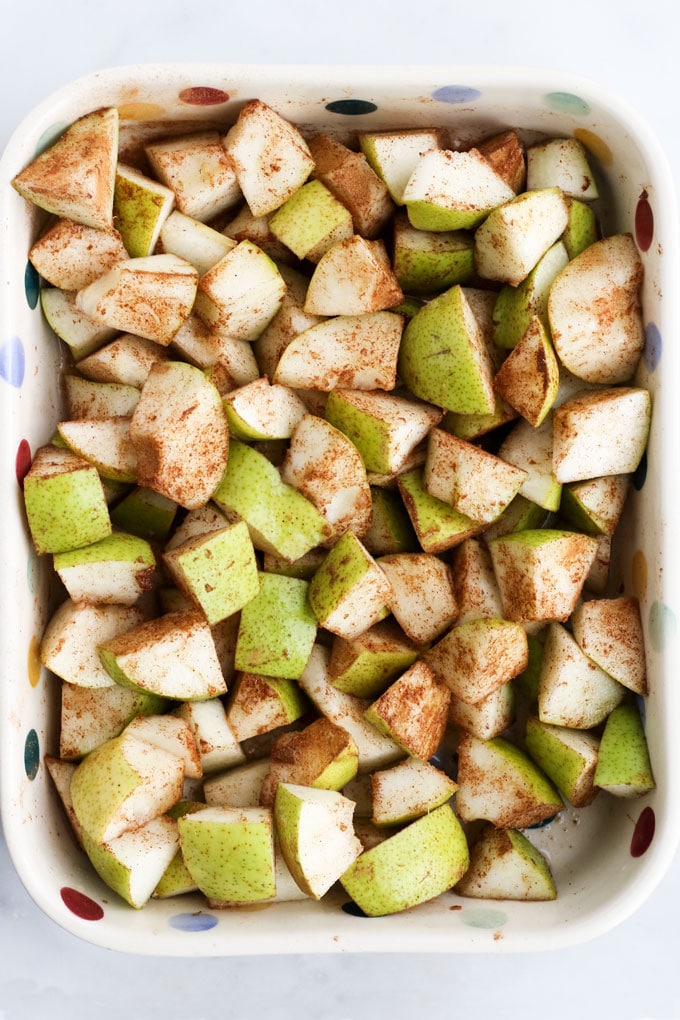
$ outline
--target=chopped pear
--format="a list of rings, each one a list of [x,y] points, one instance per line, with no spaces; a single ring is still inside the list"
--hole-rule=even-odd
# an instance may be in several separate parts
[[[128,254],[119,231],[112,229],[99,229],[81,224],[69,219],[60,219],[54,224],[35,242],[29,253],[29,260],[42,278],[50,284],[65,291],[77,291],[91,283],[121,261],[127,260]]]
[[[168,351],[152,341],[130,334],[122,334],[78,362],[78,371],[88,379],[104,383],[116,383],[141,389],[154,363],[159,360],[167,360]]]
[[[140,487],[136,487],[115,505],[111,511],[111,522],[119,529],[150,541],[163,542],[167,539],[174,522],[178,508],[176,503],[150,489]]]
[[[203,776],[219,770],[242,765],[245,761],[245,755],[241,748],[237,737],[229,723],[223,702],[218,696],[204,701],[184,702],[174,710],[174,714],[190,727],[200,760],[200,766]]]
[[[575,807],[583,807],[591,803],[597,792],[593,781],[598,760],[599,740],[592,733],[545,723],[533,716],[526,721],[526,748],[530,756],[555,784],[564,797]]]
[[[333,685],[340,690],[360,698],[373,698],[382,693],[394,678],[414,663],[418,655],[418,650],[404,635],[394,621],[387,619],[376,624],[353,639],[336,636],[332,646],[328,675]]]
[[[242,741],[292,723],[304,715],[309,710],[309,703],[294,680],[285,678],[264,676],[260,674],[240,672],[230,690],[227,711],[227,721],[237,740]]]
[[[555,787],[529,757],[512,743],[499,737],[484,742],[466,733],[458,745],[458,788],[456,795],[456,809],[462,821],[486,820],[501,828],[526,828],[551,818],[563,808],[563,802]]]
[[[503,617],[503,608],[490,554],[485,544],[478,539],[468,538],[455,549],[451,564],[453,588],[458,608],[458,623],[463,623],[476,618]]]
[[[557,241],[542,256],[523,282],[515,287],[506,284],[499,293],[494,305],[493,318],[493,338],[496,345],[501,348],[514,348],[525,333],[535,316],[546,326],[548,322],[548,304],[550,289],[556,277],[568,265],[568,256],[562,241]]]
[[[553,466],[555,478],[562,483],[584,480],[607,475],[626,474],[634,472],[640,463],[648,440],[651,418],[651,395],[647,390],[640,388],[615,387],[608,389],[582,392],[555,409],[553,420]],[[617,442],[611,442],[611,436],[617,436]]]
[[[130,437],[130,417],[112,417],[100,419],[83,419],[58,423],[58,433],[71,450],[95,466],[102,478],[125,482],[135,482],[137,478],[137,460],[135,448]]]
[[[198,779],[203,775],[199,752],[192,729],[185,719],[171,715],[161,715],[159,716],[140,716],[132,720],[125,729],[127,734],[161,749],[177,755],[183,761],[185,778]]]
[[[588,572],[597,552],[597,541],[592,537],[573,532],[550,529],[521,531],[495,538],[488,544],[504,607],[504,617],[509,620],[525,621],[540,620],[567,620],[572,613],[580,596]]]
[[[233,163],[240,187],[253,214],[259,216],[269,213],[278,208],[302,186],[314,167],[314,160],[304,139],[298,130],[268,105],[256,99],[247,102],[240,111],[237,121],[222,141]]]
[[[575,610],[571,619],[573,634],[578,644],[588,657],[613,678],[635,693],[643,696],[648,693],[647,684],[643,631],[638,600],[631,597],[622,597],[584,601]]]
[[[142,715],[157,715],[165,710],[167,702],[159,696],[121,686],[115,683],[108,687],[91,688],[62,682],[59,745],[60,758],[71,760],[79,759],[110,739],[118,736],[133,719]]]
[[[419,159],[403,192],[403,198],[411,224],[418,229],[440,231],[475,228],[493,210],[514,198],[515,193],[480,152],[474,148],[466,152],[434,149],[426,153]]]
[[[426,761],[434,755],[443,738],[446,725],[450,694],[447,688],[438,682],[432,669],[425,661],[418,660],[396,680],[392,682],[385,692],[366,710],[365,717],[381,732],[395,740],[407,753]]]
[[[209,806],[248,807],[259,806],[262,784],[270,766],[268,759],[250,761],[205,779],[203,789],[206,802]]]
[[[43,287],[40,292],[41,309],[49,326],[54,332],[69,348],[76,362],[90,354],[115,337],[117,330],[93,321],[76,306],[77,293],[64,291],[55,287]]]
[[[71,451],[50,445],[39,448],[35,453],[31,467],[24,479],[24,502],[32,539],[38,554],[63,552],[89,545],[111,534],[112,527],[101,479],[95,467]]]
[[[548,188],[525,192],[491,212],[475,233],[475,261],[478,274],[487,279],[496,280],[517,287],[528,276],[539,260],[559,238],[567,226],[568,214],[565,200],[560,188]]]
[[[630,488],[630,478],[625,475],[609,475],[602,477],[574,483],[563,486],[560,507],[560,515],[567,523],[584,532],[596,535],[613,535],[620,519]]]
[[[279,272],[286,285],[286,291],[278,311],[267,327],[253,343],[253,349],[262,375],[273,378],[279,361],[283,352],[292,340],[301,333],[322,321],[321,316],[311,315],[303,310],[309,281],[302,273],[287,266],[279,264]]]
[[[369,528],[372,514],[372,499],[364,465],[360,453],[351,441],[328,421],[306,413],[295,426],[281,468],[281,477],[284,483],[291,485],[313,503],[331,526],[335,538],[349,528],[360,539]]]
[[[347,531],[328,554],[310,582],[308,596],[310,605],[319,625],[335,634],[350,639],[355,637],[389,614],[388,604],[391,596],[391,587],[385,575],[361,543],[351,531]]]
[[[598,188],[589,165],[585,147],[577,138],[570,138],[556,138],[528,147],[526,154],[527,166],[527,189],[531,190],[555,187],[560,188],[567,197],[588,201],[598,198]]]
[[[485,619],[479,618],[456,625],[436,644],[424,654],[424,659],[430,665],[438,679],[447,685],[456,698],[471,704],[477,703],[517,675],[526,668],[528,657],[526,633],[521,624],[502,619]]]
[[[557,893],[548,861],[530,842],[522,833],[512,829],[497,829],[490,825],[486,825],[471,848],[469,869],[458,883],[455,891],[461,896],[494,900],[516,900],[528,902],[555,900]]]
[[[449,627],[457,617],[458,612],[449,565],[430,553],[403,553],[380,557],[378,564],[386,575],[392,589],[392,594],[388,603],[390,610],[408,638],[417,644],[427,644]]]
[[[156,362],[150,372],[131,422],[130,434],[137,454],[137,476],[139,484],[157,491],[187,509],[194,509],[206,503],[220,483],[226,466],[229,447],[228,427],[220,395],[199,369],[176,361]]]
[[[276,238],[285,245],[299,258],[318,263],[324,254],[337,243],[353,236],[353,225],[351,213],[320,180],[312,180],[295,191],[271,217],[269,227]]]
[[[320,259],[309,282],[304,308],[305,312],[318,315],[355,315],[390,309],[401,302],[404,296],[391,267],[384,245],[381,241],[369,241],[356,234],[330,247]]]
[[[526,472],[526,476],[519,489],[521,495],[546,510],[555,511],[560,506],[561,490],[561,481],[556,476],[554,469],[554,437],[553,416],[549,413],[539,425],[535,426],[523,419],[516,423],[498,448],[498,456],[503,460]]]
[[[189,135],[147,145],[145,153],[158,179],[174,193],[177,208],[183,213],[202,222],[206,222],[236,204],[241,199],[241,192],[232,161],[222,146],[219,135],[215,130]]]
[[[395,275],[402,289],[409,294],[434,294],[448,289],[453,285],[466,283],[474,274],[473,236],[465,231],[445,231],[439,232],[420,230],[411,225],[406,215],[402,213],[394,219],[393,264]]]
[[[515,193],[525,190],[526,184],[526,159],[523,145],[516,130],[509,129],[486,139],[477,145],[478,150],[497,172],[508,184]]]
[[[259,803],[270,806],[274,804],[277,788],[281,782],[289,782],[318,789],[340,790],[357,774],[359,759],[358,747],[348,731],[325,718],[320,718],[300,731],[285,733],[278,737],[271,749],[268,772],[263,781]]]
[[[234,439],[230,444],[227,469],[213,494],[214,502],[224,511],[237,513],[248,525],[255,548],[281,556],[293,562],[330,537],[333,531],[312,502],[291,486],[284,483],[278,471],[261,452]]]
[[[115,532],[91,545],[54,554],[53,565],[72,600],[76,602],[133,605],[143,593],[152,589],[154,581],[156,562],[153,551],[149,543],[139,537],[119,532]]]
[[[334,389],[329,395],[325,411],[326,419],[349,438],[360,453],[367,470],[382,473],[398,473],[403,469],[407,459],[432,428],[440,422],[443,413],[440,409],[424,402],[411,400],[378,390],[370,391],[347,389]]]
[[[526,480],[527,472],[441,429],[433,428],[429,433],[426,459],[423,476],[425,487],[429,494],[453,506],[455,510],[477,521],[488,523],[497,518],[510,503]]]
[[[367,916],[382,916],[399,912],[430,900],[453,887],[469,867],[468,845],[460,823],[449,806],[445,804],[413,822],[369,850],[364,851],[340,878],[344,889]]]
[[[179,848],[178,822],[164,815],[152,819],[133,831],[125,832],[115,838],[99,842],[90,838],[86,831],[83,835],[84,848],[94,869],[105,883],[135,909],[141,909],[148,901]]]
[[[495,406],[493,387],[494,370],[482,328],[462,288],[457,285],[428,302],[410,321],[405,329],[399,355],[399,372],[404,382],[416,397],[455,412],[467,414],[480,414],[491,413]]]
[[[228,902],[258,902],[272,898],[276,893],[273,828],[272,814],[268,809],[259,807],[234,808],[230,807],[207,807],[202,810],[187,814],[178,819],[180,842],[186,867],[200,890],[208,897]]]
[[[476,703],[470,704],[453,695],[449,705],[448,722],[460,730],[467,732],[481,740],[488,740],[501,735],[515,723],[515,696],[513,683],[507,682]]]
[[[576,729],[589,729],[603,722],[609,714],[624,698],[626,689],[588,658],[568,631],[560,623],[551,623],[548,629],[541,664],[538,691],[539,719],[544,722]]]
[[[448,801],[457,789],[457,784],[443,772],[415,757],[409,757],[403,762],[387,770],[377,771],[371,775],[372,797],[372,821],[379,826],[402,825],[430,812]]]
[[[379,311],[357,315],[333,317],[308,328],[293,339],[283,352],[277,365],[274,377],[276,383],[304,389],[316,389],[329,393],[337,387],[365,390],[391,390],[395,387],[399,349],[403,327],[403,317],[390,311]]]
[[[267,676],[297,679],[303,673],[315,640],[317,629],[310,597],[311,584],[303,580],[270,573],[260,572],[259,577],[259,593],[242,608],[236,648],[235,665],[237,670],[261,673]]]
[[[45,755],[44,761],[72,828],[76,840],[82,848],[82,829],[76,817],[70,792],[70,788],[73,775],[77,767],[75,763],[63,760],[50,755]]]
[[[559,364],[545,328],[538,317],[534,317],[522,337],[506,359],[494,378],[494,387],[497,393],[527,421],[535,428],[543,422],[556,400],[559,386]]]
[[[398,476],[399,490],[423,551],[436,554],[458,545],[466,539],[482,530],[483,524],[460,513],[444,502],[429,494],[425,488],[422,471],[417,469]]]
[[[40,647],[40,659],[43,665],[68,683],[90,688],[102,688],[111,686],[114,682],[101,665],[97,651],[99,644],[142,623],[144,614],[137,608],[119,605],[76,603],[67,598],[51,617],[42,637]]]
[[[635,705],[620,705],[612,711],[607,719],[601,741],[594,781],[596,786],[617,797],[634,797],[643,795],[656,787],[652,770],[647,743],[640,713]]]
[[[136,387],[114,382],[97,382],[74,375],[66,375],[63,379],[67,408],[67,415],[70,420],[87,419],[98,419],[127,418],[131,417],[138,402],[140,393]]]
[[[438,129],[412,129],[406,130],[371,132],[359,132],[358,139],[361,149],[371,167],[386,185],[393,200],[398,205],[404,205],[403,194],[408,181],[421,158],[428,150],[442,148],[444,141],[444,132]]]
[[[270,384],[266,376],[231,391],[224,399],[224,405],[231,432],[237,438],[246,440],[289,439],[306,412],[306,406],[289,387]]]
[[[640,304],[640,291],[643,274],[642,261],[632,236],[623,234],[608,237],[593,244],[574,258],[558,276],[551,287],[548,309],[553,342],[561,362],[571,373],[586,381],[607,385],[628,382],[633,376],[644,347],[644,332]]]
[[[418,542],[410,519],[398,492],[373,485],[370,486],[372,506],[372,518],[370,527],[363,538],[364,545],[372,555],[376,556],[417,551]]]
[[[205,700],[227,692],[209,625],[202,614],[196,611],[172,613],[145,623],[123,635],[102,643],[100,647],[100,656],[104,666],[116,682],[176,700]]]
[[[170,214],[174,205],[175,197],[172,191],[156,181],[147,177],[131,166],[119,163],[117,167],[114,194],[114,219],[130,257],[145,257],[153,254],[164,222]]]
[[[285,292],[285,284],[274,262],[259,248],[248,240],[239,243],[225,255],[200,279],[194,309],[197,314],[209,328],[237,340],[255,340],[269,324],[279,309]]]
[[[354,834],[352,823],[354,804],[338,792],[322,789],[313,789],[295,784],[282,782],[278,784],[274,807],[274,818],[278,837],[285,860],[297,884],[309,896],[319,900],[362,852],[361,844]]]
[[[95,111],[76,120],[58,139],[52,146],[38,156],[12,180],[13,187],[26,199],[53,214],[99,229],[111,229],[113,225],[113,204],[115,175],[118,153],[118,108],[112,107]]]
[[[386,186],[369,164],[364,154],[353,151],[328,134],[319,134],[312,138],[309,145],[314,162],[313,176],[321,181],[351,213],[356,233],[368,239],[374,239],[379,235],[391,216],[394,208]]]
[[[567,226],[561,240],[564,245],[570,261],[587,248],[598,240],[599,236],[596,216],[592,206],[587,203],[576,199],[570,198],[567,203],[569,217]]]

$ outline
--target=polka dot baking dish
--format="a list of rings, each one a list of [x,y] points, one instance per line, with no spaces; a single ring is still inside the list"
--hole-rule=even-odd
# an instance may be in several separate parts
[[[680,434],[679,368],[678,225],[670,173],[657,142],[636,115],[594,83],[547,71],[469,66],[417,68],[255,67],[177,64],[108,69],[64,88],[38,106],[15,132],[0,162],[0,388],[2,489],[0,751],[3,828],[16,869],[32,897],[52,919],[84,940],[121,951],[175,956],[310,952],[505,952],[554,948],[593,938],[630,915],[654,889],[672,859],[680,830],[680,698],[672,671],[678,656],[679,573],[677,452],[673,453]],[[211,909],[199,894],[149,901],[142,910],[133,910],[101,882],[78,847],[45,765],[45,756],[59,753],[59,680],[40,664],[40,640],[60,593],[49,556],[35,554],[23,510],[22,484],[37,449],[51,440],[64,408],[60,377],[65,355],[41,313],[41,281],[27,255],[44,222],[44,215],[18,195],[9,182],[76,119],[99,108],[118,107],[124,151],[133,158],[148,139],[217,127],[224,134],[246,102],[256,97],[311,136],[323,130],[352,145],[358,132],[434,127],[446,129],[451,147],[467,148],[506,129],[517,129],[524,146],[549,137],[577,138],[585,148],[599,187],[598,213],[605,233],[631,234],[643,265],[642,303],[645,344],[633,384],[652,392],[653,418],[646,454],[632,477],[631,490],[612,553],[608,593],[638,598],[645,639],[649,695],[640,701],[655,780],[655,789],[635,800],[601,795],[586,810],[567,806],[527,835],[549,861],[558,894],[550,903],[471,899],[449,890],[421,905],[384,917],[365,917],[338,883],[321,899],[259,904],[248,909]]]

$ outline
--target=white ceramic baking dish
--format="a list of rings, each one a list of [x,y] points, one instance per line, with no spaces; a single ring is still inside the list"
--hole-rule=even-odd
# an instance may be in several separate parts
[[[595,84],[556,73],[498,67],[370,68],[175,65],[129,67],[103,71],[66,87],[42,103],[17,129],[0,162],[0,336],[1,618],[0,751],[2,770],[2,820],[13,861],[28,891],[45,912],[66,929],[95,944],[129,952],[185,956],[344,951],[458,952],[548,949],[589,939],[623,920],[639,906],[661,878],[674,855],[680,830],[680,694],[677,683],[680,544],[677,526],[677,444],[680,439],[678,278],[678,224],[669,170],[659,145],[636,115]],[[49,557],[36,558],[26,533],[19,482],[36,448],[48,440],[60,415],[59,344],[41,319],[36,280],[26,257],[41,217],[10,188],[10,179],[75,118],[98,107],[118,105],[129,144],[181,121],[228,125],[244,101],[257,96],[306,129],[327,129],[344,136],[359,128],[447,125],[464,144],[509,125],[519,128],[528,140],[537,134],[580,136],[594,158],[603,191],[606,231],[629,231],[635,236],[644,264],[644,315],[647,343],[638,381],[654,393],[654,418],[645,471],[639,470],[616,560],[613,588],[639,596],[646,636],[651,693],[646,703],[646,729],[658,788],[641,801],[620,801],[602,796],[578,816],[568,810],[531,836],[550,858],[560,894],[555,902],[534,904],[464,900],[450,894],[400,915],[371,920],[343,911],[344,895],[247,911],[209,911],[198,897],[154,902],[134,912],[101,884],[74,842],[41,758],[58,747],[58,684],[38,665],[37,648],[47,617],[51,586]]]

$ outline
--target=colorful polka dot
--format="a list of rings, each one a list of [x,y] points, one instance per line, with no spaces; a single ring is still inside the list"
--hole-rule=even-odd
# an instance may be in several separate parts
[[[648,463],[647,452],[645,451],[636,469],[632,475],[632,484],[636,491],[640,491],[643,487],[647,478]]]
[[[648,568],[646,558],[641,550],[636,550],[632,558],[632,579],[633,591],[636,597],[641,600],[646,597],[648,582]]]
[[[24,747],[24,765],[27,777],[31,780],[34,780],[38,772],[40,763],[40,752],[38,735],[34,729],[31,729],[27,735]]]
[[[526,827],[532,829],[539,829],[544,827],[550,824],[557,816],[556,814],[548,818],[538,822],[533,825]]]
[[[668,640],[675,636],[677,629],[677,621],[675,615],[671,609],[661,601],[655,601],[650,608],[648,622],[648,626],[651,644],[654,650],[659,653],[663,651]]]
[[[218,924],[218,919],[213,915],[200,912],[192,913],[186,913],[174,914],[169,920],[170,927],[183,932],[198,932],[210,930]]]
[[[367,100],[357,99],[343,99],[334,101],[326,104],[325,109],[330,112],[342,115],[357,116],[364,114],[369,114],[375,112],[378,108],[376,104]]]
[[[643,190],[636,207],[634,221],[635,238],[639,249],[643,252],[647,252],[651,246],[654,234],[654,219],[652,209],[648,199],[648,194],[646,190]]]
[[[31,309],[35,309],[38,303],[40,295],[40,277],[32,263],[29,261],[26,266],[24,277],[24,285],[27,302]]]
[[[228,93],[220,89],[208,86],[194,86],[182,90],[179,94],[180,101],[190,105],[201,106],[208,106],[219,105],[228,102],[230,97]]]
[[[32,461],[32,455],[30,446],[27,440],[22,439],[19,444],[15,458],[15,470],[17,481],[20,487],[23,487],[23,481],[30,468]]]
[[[27,672],[30,685],[35,688],[40,680],[41,670],[41,664],[39,652],[40,650],[40,640],[35,636],[30,640],[27,661]]]
[[[576,128],[573,133],[574,137],[581,142],[588,151],[604,166],[610,166],[613,161],[613,156],[611,150],[605,141],[595,133],[587,129],[581,128]]]
[[[35,156],[37,156],[51,147],[67,129],[69,123],[61,123],[52,125],[44,131],[38,140],[35,150]]]
[[[20,388],[23,382],[25,371],[25,357],[23,344],[19,336],[15,336],[0,346],[0,377],[15,388]]]
[[[164,108],[158,104],[146,102],[129,102],[118,107],[120,120],[137,121],[146,121],[156,119],[160,117],[166,112]]]
[[[481,92],[477,89],[471,87],[460,85],[448,85],[437,89],[432,94],[433,99],[439,101],[454,104],[470,103],[480,98]]]
[[[104,916],[104,911],[101,906],[88,896],[70,887],[61,887],[60,892],[61,898],[66,907],[76,916],[87,921],[92,921],[101,920]]]
[[[507,923],[509,916],[502,911],[490,908],[464,908],[460,915],[461,919],[465,925],[476,928],[485,929],[498,929]]]
[[[632,857],[637,858],[643,855],[650,846],[654,836],[655,830],[655,815],[653,809],[648,806],[643,809],[640,815],[635,826],[630,846],[630,853]]]
[[[590,113],[590,106],[585,100],[571,93],[557,91],[546,94],[544,98],[547,105],[559,112],[576,115],[584,116]]]
[[[645,337],[644,362],[649,372],[655,371],[660,361],[662,352],[662,340],[660,332],[655,323],[651,322],[645,327]]]

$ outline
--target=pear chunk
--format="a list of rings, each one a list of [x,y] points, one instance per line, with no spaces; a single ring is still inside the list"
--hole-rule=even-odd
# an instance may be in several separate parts
[[[371,777],[372,799],[372,821],[379,826],[391,826],[404,824],[430,812],[448,801],[457,789],[456,783],[445,774],[431,765],[414,757],[409,757],[403,762],[387,770],[373,772]]]
[[[351,213],[319,180],[312,180],[294,192],[272,216],[268,224],[273,235],[299,258],[318,263],[324,254],[337,243],[353,236],[353,225]]]
[[[142,623],[143,617],[139,608],[126,606],[79,603],[66,599],[52,616],[42,637],[40,648],[40,659],[44,666],[69,683],[89,688],[103,688],[111,686],[114,682],[102,666],[97,651],[99,644]]]
[[[554,410],[553,423],[553,469],[556,480],[563,483],[590,479],[601,476],[633,473],[639,465],[647,444],[651,420],[651,395],[646,389],[629,387],[615,387],[609,389],[581,392]],[[617,442],[611,442],[610,436],[617,436]]]
[[[236,204],[242,195],[232,161],[222,146],[220,136],[215,130],[148,144],[145,150],[148,159],[156,175],[174,194],[178,209],[183,213],[202,222],[206,222]]]
[[[480,276],[516,287],[523,282],[541,258],[559,238],[566,228],[568,220],[567,206],[563,194],[559,188],[553,187],[523,193],[492,212],[475,233],[475,259],[477,271]]]
[[[85,832],[83,836],[84,848],[94,868],[105,883],[135,909],[141,909],[148,901],[179,848],[179,835],[176,821],[163,814],[132,831],[126,832],[113,839],[101,842],[94,841]]]
[[[470,867],[457,885],[455,891],[462,896],[491,900],[548,901],[556,898],[557,893],[548,862],[523,834],[513,829],[497,829],[490,825],[486,825],[471,848]]]
[[[631,597],[622,596],[617,598],[590,600],[581,603],[574,612],[571,620],[574,637],[586,655],[612,677],[637,694],[644,696],[648,693],[647,686],[643,631],[638,600]]]
[[[544,647],[540,671],[538,691],[539,719],[544,722],[576,729],[589,729],[604,721],[609,714],[625,697],[625,688],[606,673],[585,655],[569,632],[560,623],[552,623],[549,627]]]
[[[175,197],[172,191],[156,181],[145,176],[132,167],[119,163],[117,169],[114,196],[114,219],[130,257],[145,257],[153,254],[164,222],[170,214],[174,205]]]
[[[359,759],[358,747],[347,730],[322,717],[300,731],[285,733],[279,737],[271,749],[269,769],[261,788],[260,803],[273,806],[278,785],[282,782],[289,782],[317,789],[340,790],[357,775]]]
[[[418,657],[418,650],[403,634],[393,620],[385,619],[351,640],[336,636],[333,642],[329,666],[329,678],[336,688],[360,698],[373,698],[382,693],[392,680],[411,665]]]
[[[369,164],[364,154],[353,151],[328,134],[319,134],[312,138],[309,145],[314,162],[313,176],[321,181],[351,213],[356,233],[367,239],[374,239],[379,235],[392,214],[394,208],[386,186]]]
[[[54,144],[39,156],[13,179],[12,185],[23,197],[51,213],[97,229],[111,229],[113,225],[114,182],[118,155],[118,137],[119,121],[117,107],[111,107],[95,111],[76,120]]]
[[[304,580],[271,573],[259,573],[259,592],[242,608],[235,654],[236,670],[261,673],[267,676],[297,679],[303,673],[316,637],[317,626],[308,592],[310,585]]]
[[[544,723],[534,716],[527,720],[526,733],[526,745],[528,753],[556,785],[564,797],[575,807],[583,807],[592,802],[597,792],[593,781],[598,760],[599,740],[590,732]]]
[[[648,747],[639,711],[635,705],[620,705],[612,711],[607,720],[602,737],[594,781],[597,786],[617,797],[634,797],[643,795],[656,787],[651,766]]]
[[[319,624],[333,633],[349,639],[354,638],[390,613],[387,606],[391,596],[391,586],[386,576],[361,543],[351,531],[347,531],[328,554],[310,582],[309,589],[309,603]]]
[[[494,385],[496,392],[534,427],[539,427],[555,403],[559,387],[559,365],[545,328],[538,317],[534,317],[521,338],[495,376]]]
[[[445,683],[456,697],[470,704],[475,704],[485,698],[525,669],[528,661],[528,650],[525,630],[520,624],[501,619],[474,619],[453,627],[440,641],[426,652],[424,656],[439,680]]]
[[[260,807],[233,808],[229,807],[208,807],[188,814],[178,819],[180,841],[185,865],[199,889],[210,898],[227,902],[257,902],[270,899],[276,894],[273,821],[271,811]]]
[[[392,738],[411,755],[426,761],[434,755],[444,736],[450,694],[446,687],[438,682],[433,671],[425,661],[418,660],[403,673],[366,711],[366,719],[383,733]]]
[[[457,511],[475,520],[487,523],[497,518],[515,497],[527,477],[527,472],[443,430],[434,428],[430,432],[428,438],[427,456],[423,475],[425,486],[429,494],[452,505]]]
[[[113,229],[108,230],[85,226],[68,219],[61,219],[48,229],[32,247],[29,253],[29,259],[40,276],[53,286],[66,291],[77,291],[85,287],[112,268],[119,262],[127,260],[129,256],[119,232]]]
[[[279,309],[285,292],[285,284],[274,262],[263,251],[250,241],[244,240],[226,253],[200,280],[194,308],[195,312],[210,329],[220,332],[235,340],[255,340],[271,321]]]
[[[234,685],[230,688],[227,718],[230,727],[238,741],[243,741],[294,722],[308,711],[309,703],[294,680],[285,678],[264,676],[258,673],[238,672]]]
[[[527,170],[527,190],[559,187],[567,197],[589,201],[598,198],[598,189],[589,165],[584,145],[577,138],[556,138],[529,147],[526,152]]]
[[[514,192],[478,150],[474,148],[466,152],[432,149],[420,158],[404,190],[403,197],[411,224],[418,229],[444,231],[475,228],[493,209],[514,198]]]
[[[389,600],[389,608],[409,639],[417,644],[427,644],[449,627],[456,618],[458,612],[449,566],[433,554],[404,553],[380,557],[378,564],[386,575],[392,589],[392,594]]]
[[[354,315],[388,309],[402,302],[403,294],[390,265],[384,246],[381,241],[367,241],[359,235],[354,235],[330,247],[320,259],[309,282],[304,308],[305,312],[318,315]]]

